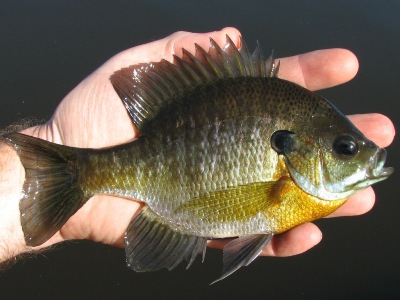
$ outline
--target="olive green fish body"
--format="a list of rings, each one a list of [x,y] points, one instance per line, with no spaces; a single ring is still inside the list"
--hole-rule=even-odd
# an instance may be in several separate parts
[[[278,155],[271,147],[270,136],[279,129],[295,130],[299,125],[306,127],[317,113],[329,116],[335,109],[314,94],[292,83],[275,78],[235,78],[206,85],[189,92],[176,102],[183,105],[171,105],[161,112],[153,122],[146,127],[146,134],[130,144],[118,149],[103,151],[103,161],[98,161],[98,156],[88,167],[88,175],[82,175],[83,180],[91,194],[116,194],[146,202],[154,212],[183,232],[209,237],[231,237],[245,234],[264,233],[272,233],[275,228],[262,211],[243,210],[237,217],[233,214],[228,218],[222,214],[212,222],[197,218],[185,209],[187,203],[215,192],[252,184],[273,181],[278,168]],[[201,208],[205,217],[212,209],[205,205]]]
[[[280,233],[300,224],[326,216],[341,206],[349,195],[389,176],[393,169],[383,167],[387,152],[367,139],[328,101],[300,86],[277,78],[279,66],[271,58],[265,63],[259,47],[251,56],[243,42],[239,50],[227,36],[227,45],[222,50],[212,39],[208,53],[197,45],[194,56],[184,49],[182,58],[175,57],[174,64],[163,60],[156,63],[140,64],[117,71],[110,79],[140,134],[139,138],[129,143],[105,149],[81,149],[63,146],[15,133],[4,136],[17,149],[26,171],[26,177],[20,202],[21,222],[27,244],[33,246],[42,244],[61,228],[68,219],[92,196],[98,194],[114,195],[145,202],[146,206],[130,223],[125,236],[127,263],[135,271],[153,271],[162,268],[172,269],[185,259],[190,267],[198,254],[204,253],[208,238],[238,237],[226,244],[224,251],[224,270],[221,279],[254,260],[275,234]]]

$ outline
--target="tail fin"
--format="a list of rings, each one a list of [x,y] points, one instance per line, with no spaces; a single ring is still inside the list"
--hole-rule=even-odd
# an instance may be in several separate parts
[[[55,234],[67,221],[86,201],[84,194],[78,183],[79,175],[77,169],[78,164],[77,159],[79,149],[56,144],[40,139],[17,133],[10,133],[3,136],[8,142],[12,144],[17,151],[21,161],[25,169],[25,180],[19,206],[20,206],[21,223],[25,239],[27,245],[32,246],[36,246],[42,244]]]

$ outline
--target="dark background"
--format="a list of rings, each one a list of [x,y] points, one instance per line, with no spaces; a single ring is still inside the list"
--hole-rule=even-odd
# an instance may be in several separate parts
[[[341,47],[352,50],[359,57],[360,71],[356,78],[345,85],[320,92],[347,114],[370,112],[380,112],[388,116],[399,126],[400,14],[400,1],[193,1],[132,1],[3,1],[0,5],[0,128],[26,117],[48,119],[59,102],[74,86],[110,57],[124,49],[164,37],[178,30],[201,32],[216,30],[230,25],[240,29],[251,49],[259,39],[266,54],[273,48],[278,56],[287,56],[322,48]],[[0,299],[39,299],[61,298],[88,299],[336,299],[387,299],[398,298],[400,293],[399,172],[399,144],[397,140],[389,149],[388,165],[394,166],[397,172],[388,180],[376,185],[377,203],[370,213],[357,217],[322,220],[318,222],[323,231],[324,238],[320,245],[302,255],[288,258],[262,258],[228,278],[212,286],[207,285],[221,274],[223,254],[217,250],[209,250],[204,265],[197,261],[187,272],[182,264],[177,270],[143,274],[137,274],[126,267],[123,250],[87,242],[73,242],[57,246],[54,250],[20,261],[13,267],[0,274]]]

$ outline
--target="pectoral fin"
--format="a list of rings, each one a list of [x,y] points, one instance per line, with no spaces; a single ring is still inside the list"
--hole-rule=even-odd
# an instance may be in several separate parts
[[[188,262],[187,269],[191,266],[198,254],[203,254],[203,261],[205,254],[207,238],[185,234],[177,231],[172,228],[166,223],[162,222],[158,216],[147,207],[145,207],[136,218],[131,221],[127,230],[125,238],[125,248],[127,263],[129,267],[138,272],[155,271],[164,268],[171,270],[174,268],[185,258]]]
[[[261,252],[271,240],[274,234],[258,234],[256,235],[249,235],[240,237],[235,239],[231,241],[224,247],[223,254],[223,275],[215,281],[210,284],[212,284],[221,280],[225,278],[230,275],[241,267],[249,265]]]
[[[281,187],[280,181],[271,181],[269,182],[258,182],[229,188],[204,194],[199,197],[184,203],[175,212],[180,213],[185,212],[194,217],[202,220],[207,223],[219,222],[236,221],[246,217],[253,216],[261,211],[265,211],[267,207],[274,203],[277,199],[275,196],[276,191]]]

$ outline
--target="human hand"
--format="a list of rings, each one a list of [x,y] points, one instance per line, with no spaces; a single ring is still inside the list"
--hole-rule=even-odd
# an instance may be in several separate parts
[[[207,50],[210,36],[222,47],[225,43],[225,35],[228,34],[234,42],[238,43],[240,33],[234,28],[227,28],[221,31],[203,34],[196,34],[184,32],[178,32],[164,39],[126,50],[113,57],[70,92],[60,104],[51,120],[43,125],[26,129],[25,133],[54,142],[71,146],[99,148],[129,141],[138,134],[130,120],[124,106],[111,85],[109,78],[112,73],[120,68],[141,62],[159,61],[163,58],[171,60],[174,53],[180,56],[182,46],[193,53],[195,42]],[[86,203],[62,228],[59,232],[38,249],[67,239],[90,239],[111,245],[122,246],[124,233],[132,216],[138,213],[141,207],[139,202],[108,196],[95,196]],[[295,82],[312,90],[316,90],[341,84],[353,78],[358,69],[357,60],[351,52],[341,49],[328,49],[282,59],[279,77]],[[262,254],[267,255],[287,256],[304,252],[319,242],[321,238],[321,232],[313,223],[306,223],[275,237]],[[389,145],[394,135],[392,122],[380,114],[351,116],[351,120],[362,130],[365,135],[382,147]],[[356,215],[368,211],[374,203],[374,194],[371,187],[352,196],[345,205],[335,212],[333,216]],[[221,247],[223,243],[214,241],[209,244],[214,247]]]

